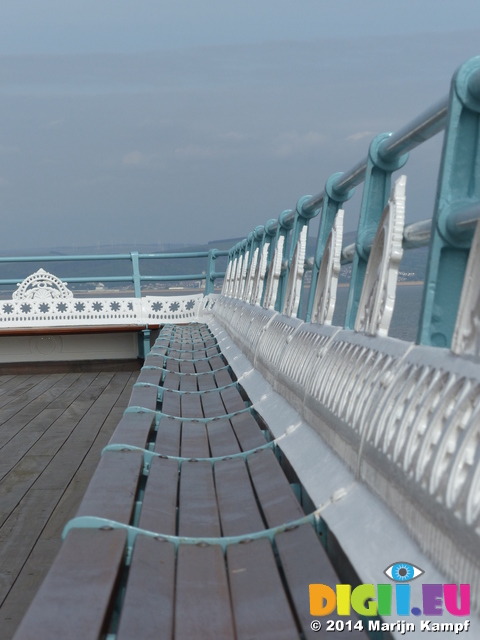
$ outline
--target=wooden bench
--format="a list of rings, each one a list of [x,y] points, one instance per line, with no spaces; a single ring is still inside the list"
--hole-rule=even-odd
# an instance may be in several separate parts
[[[162,386],[162,370],[144,369],[139,380],[156,386],[134,386],[129,406],[144,407],[150,412],[125,413],[110,442],[153,449],[156,454],[145,477],[142,451],[107,451],[101,459],[77,515],[99,516],[159,534],[155,537],[140,534],[136,537],[129,567],[125,563],[127,533],[120,529],[73,529],[68,533],[61,550],[16,636],[17,640],[61,637],[94,640],[116,631],[118,640],[155,638],[213,640],[279,639],[344,637],[338,633],[312,632],[310,623],[308,584],[322,582],[333,587],[339,580],[311,523],[286,529],[275,536],[274,546],[268,537],[251,539],[250,535],[298,520],[305,514],[273,451],[269,448],[255,449],[267,443],[260,425],[249,411],[223,417],[246,408],[246,404],[220,354],[198,361],[193,358],[178,359],[167,358],[161,405],[157,405],[157,386]],[[162,331],[156,343],[179,349],[202,342],[205,353],[213,340],[205,326]],[[208,538],[243,536],[243,542],[226,545],[201,543],[188,544],[166,540],[165,536]],[[126,586],[119,619],[113,613],[124,582]],[[155,409],[159,407],[162,413],[177,417],[161,417],[155,429]],[[367,637],[361,632],[351,631],[347,637],[355,639]],[[226,457],[213,463],[199,458]],[[177,389],[196,393],[176,394]],[[246,459],[235,455],[247,451]],[[216,418],[205,422],[194,418]],[[178,461],[161,456],[182,457]]]

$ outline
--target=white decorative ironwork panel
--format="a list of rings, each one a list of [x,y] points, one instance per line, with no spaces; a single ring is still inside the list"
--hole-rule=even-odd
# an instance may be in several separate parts
[[[393,311],[395,300],[398,271],[403,252],[402,246],[405,215],[405,196],[406,176],[402,175],[396,181],[389,200],[381,218],[370,254],[355,324],[355,331],[363,332],[369,335],[387,336]]]
[[[264,283],[267,266],[268,254],[270,243],[265,243],[263,247],[261,252],[260,259],[257,263],[254,285],[252,294],[250,302],[253,304],[260,304],[263,291],[263,287]]]
[[[328,238],[319,271],[312,312],[311,321],[320,324],[331,325],[335,308],[338,277],[341,266],[340,262],[342,249],[343,227],[344,212],[341,208],[337,213],[334,224]]]
[[[454,353],[476,356],[480,356],[480,333],[479,329],[480,325],[480,226],[477,222],[476,228],[469,255],[456,322],[451,348]]]
[[[251,263],[249,268],[244,290],[243,295],[243,300],[250,303],[250,298],[252,294],[254,283],[254,279],[256,271],[257,261],[258,263],[259,248],[257,247],[252,257]]]
[[[281,235],[278,239],[273,258],[272,258],[269,269],[263,306],[266,309],[274,309],[277,293],[283,256],[283,249],[285,238]]]
[[[291,317],[296,316],[298,309],[304,272],[304,268],[308,230],[308,226],[304,225],[299,235],[292,261],[290,269],[284,305],[283,310],[283,314]]]
[[[21,282],[10,300],[0,301],[0,328],[61,327],[114,325],[136,325],[159,324],[167,322],[190,322],[196,320],[203,296],[199,294],[184,296],[146,296],[142,298],[107,297],[83,298],[74,298],[72,293],[62,281],[52,274],[41,269]]]

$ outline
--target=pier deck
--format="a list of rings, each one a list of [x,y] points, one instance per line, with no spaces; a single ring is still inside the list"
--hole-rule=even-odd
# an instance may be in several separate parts
[[[66,373],[0,376],[0,640],[10,640],[61,546],[61,534],[66,522],[74,516],[99,460],[101,449],[107,444],[127,405],[138,371]]]

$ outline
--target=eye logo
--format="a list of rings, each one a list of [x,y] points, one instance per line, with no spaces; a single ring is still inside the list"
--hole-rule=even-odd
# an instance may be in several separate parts
[[[385,575],[392,580],[400,583],[409,582],[419,577],[424,574],[423,570],[415,565],[405,562],[395,562],[384,570]]]

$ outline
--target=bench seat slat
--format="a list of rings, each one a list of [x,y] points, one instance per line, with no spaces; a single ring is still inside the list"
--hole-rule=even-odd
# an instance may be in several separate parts
[[[203,418],[203,414],[202,405],[199,394],[187,394],[189,393],[181,395],[181,413],[182,417],[191,418]]]
[[[199,422],[184,422],[182,425],[181,452],[181,457],[196,458],[209,457],[210,453],[207,432],[205,425]]]
[[[80,632],[82,640],[98,640],[103,634],[107,615],[111,608],[120,569],[124,558],[127,535],[125,530],[102,530],[74,529],[69,532],[48,574],[35,597],[15,636],[16,640],[32,640],[62,638],[62,640],[78,640]]]
[[[179,504],[179,536],[208,537],[219,537],[221,533],[213,475],[212,465],[207,461],[184,461],[181,466]]]
[[[247,460],[250,473],[263,513],[269,527],[274,527],[300,518],[305,515],[288,481],[271,449],[264,449],[250,455]]]
[[[172,637],[174,602],[175,551],[173,543],[138,535],[135,541],[124,601],[116,640],[131,640],[137,638],[144,640],[155,640]]]
[[[248,640],[259,637],[263,640],[299,640],[299,634],[278,571],[270,542],[266,539],[257,539],[244,544],[230,545],[227,550],[228,571],[237,637],[237,640]],[[308,603],[308,586],[305,599]]]
[[[177,372],[167,372],[163,384],[164,389],[175,390],[179,390],[180,381],[180,377]]]
[[[179,389],[182,391],[197,391],[197,380],[196,376],[192,375],[180,376],[180,385]]]
[[[109,444],[126,444],[142,448],[146,448],[146,446],[150,433],[153,428],[155,421],[155,415],[150,413],[125,413],[115,430],[110,440]]]
[[[213,373],[206,373],[206,374],[198,376],[197,381],[198,379],[198,386],[199,390],[204,391],[213,390],[211,389],[216,389],[217,386],[214,378]]]
[[[217,420],[207,423],[207,429],[210,449],[211,451],[211,455],[215,457],[220,456],[225,456],[241,452],[240,451],[240,447],[237,440],[229,420],[225,418],[223,419]]]
[[[129,402],[129,406],[133,406],[144,407],[152,410],[156,410],[157,406],[157,399],[158,391],[157,387],[152,386],[138,387],[134,386],[131,394]]]
[[[245,403],[240,393],[236,387],[232,386],[220,392],[221,394],[222,400],[228,413],[233,413],[240,410],[245,409]]]
[[[232,383],[233,382],[231,374],[228,369],[219,369],[221,370],[215,372],[214,376],[216,381],[217,386],[220,387],[226,386]]]
[[[178,550],[176,584],[175,611],[175,640],[234,640],[235,638],[228,583],[223,553],[218,545],[206,546],[180,545]]]
[[[266,440],[259,425],[250,413],[246,412],[232,417],[230,421],[235,432],[237,438],[243,451],[248,451],[265,444]]]
[[[140,514],[139,527],[146,530],[171,535],[176,535],[176,513],[178,482],[178,461],[160,458],[153,458],[150,468]]]
[[[212,370],[208,360],[198,360],[194,362],[195,372],[198,373],[210,373]]]
[[[201,401],[203,406],[203,410],[205,417],[214,417],[218,416],[225,415],[226,411],[219,392],[217,391],[211,391],[205,393],[201,395]]]
[[[265,525],[258,508],[255,496],[244,460],[236,459],[216,461],[214,467],[216,491],[222,529],[222,535],[227,536],[243,535],[263,530]]]
[[[139,481],[143,467],[143,456],[141,452],[133,451],[107,451],[102,457],[86,491],[76,516],[89,516],[102,517],[126,524],[130,523],[132,517]]]
[[[180,448],[180,441],[181,423],[173,418],[163,417],[160,421],[158,427],[157,435],[155,443],[154,452],[166,455],[179,456]]]
[[[176,416],[180,417],[181,414],[180,409],[180,394],[165,390],[163,394],[163,398],[162,402],[161,411],[166,414],[170,416]]]
[[[326,639],[332,636],[331,632],[327,632],[325,625],[319,632],[314,632],[310,626],[312,619],[309,608],[308,585],[318,583],[326,584],[335,590],[335,586],[342,581],[336,574],[324,549],[311,524],[306,524],[294,529],[277,534],[275,541],[289,589],[304,635],[307,640],[314,640],[318,638]],[[348,638],[354,640],[365,640],[367,637],[366,633],[353,629],[348,632]],[[335,609],[328,617],[333,620],[341,619],[345,621],[345,617],[339,617]],[[352,611],[352,628],[358,619]]]

